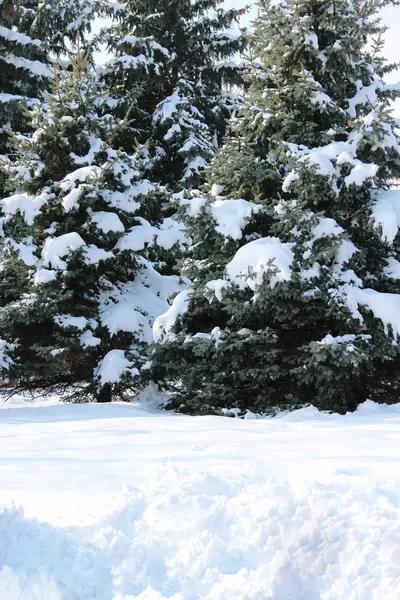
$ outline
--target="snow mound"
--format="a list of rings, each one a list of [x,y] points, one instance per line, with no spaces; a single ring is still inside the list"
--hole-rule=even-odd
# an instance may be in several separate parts
[[[66,531],[24,516],[24,511],[19,508],[11,507],[0,512],[0,599],[5,600],[72,600],[88,598],[106,600],[105,590],[110,587],[110,569],[99,558],[97,549],[89,544],[83,546],[80,541],[74,540]]]
[[[375,486],[332,486],[314,482],[290,483],[266,477],[263,481],[229,475],[211,475],[203,471],[191,472],[172,467],[138,488],[126,487],[117,499],[115,511],[89,527],[61,529],[25,517],[22,510],[13,508],[0,512],[0,542],[8,551],[0,554],[0,595],[3,600],[143,600],[273,600],[293,598],[304,600],[363,600],[367,598],[398,598],[400,593],[400,508],[397,496]]]

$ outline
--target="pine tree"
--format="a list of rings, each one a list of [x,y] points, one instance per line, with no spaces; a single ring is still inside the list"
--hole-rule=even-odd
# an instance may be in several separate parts
[[[183,270],[194,281],[187,292],[178,296],[169,311],[154,324],[159,342],[153,352],[153,376],[173,393],[170,406],[189,412],[209,412],[222,407],[261,410],[310,402],[319,407],[339,411],[352,410],[366,398],[397,402],[400,382],[400,267],[399,256],[400,194],[389,188],[391,180],[397,180],[400,172],[399,144],[389,104],[399,91],[384,84],[383,77],[393,68],[381,56],[384,30],[379,19],[379,11],[387,2],[350,2],[346,0],[285,0],[278,5],[263,3],[252,40],[253,68],[250,88],[238,125],[237,136],[214,161],[209,175],[216,178],[211,189],[218,199],[176,197],[194,243]],[[252,170],[241,169],[235,178],[231,174],[241,155]],[[249,194],[246,201],[237,199],[241,191]],[[251,186],[253,172],[258,185]]]
[[[53,74],[52,62],[64,53],[69,43],[78,37],[83,41],[85,32],[89,31],[93,17],[102,10],[102,0],[50,0],[45,3],[34,0],[0,0],[0,70],[1,74],[0,89],[0,157],[12,156],[15,151],[15,136],[21,133],[27,133],[29,120],[25,109],[38,100],[49,87]],[[5,195],[5,183],[4,172],[0,171],[0,198]]]
[[[143,163],[150,179],[176,188],[197,185],[201,179],[201,173],[210,160],[225,133],[226,120],[236,101],[229,88],[241,82],[242,67],[234,56],[246,46],[243,34],[233,28],[243,11],[219,9],[220,0],[150,0],[146,2],[130,0],[116,14],[117,22],[101,35],[114,57],[106,65],[103,75],[104,84],[110,95],[105,109],[121,117],[129,111],[131,126],[120,141],[121,147],[130,154],[141,145]]]
[[[35,134],[20,144],[18,160],[8,162],[6,166],[16,193],[2,200],[1,239],[3,256],[0,286],[3,296],[0,311],[0,365],[3,381],[15,388],[67,390],[67,397],[79,400],[95,396],[104,402],[121,391],[134,388],[139,368],[145,360],[143,350],[151,340],[151,324],[155,317],[168,308],[168,297],[180,289],[180,279],[160,275],[151,259],[155,247],[171,248],[179,239],[180,233],[170,218],[157,226],[149,222],[153,206],[164,200],[164,191],[143,177],[134,158],[114,146],[129,121],[99,114],[98,83],[81,52],[71,73],[58,68],[55,91],[30,111]]]
[[[29,36],[29,32],[32,24],[33,14],[22,8],[17,0],[3,0],[0,4],[0,71],[2,75],[0,83],[0,157],[10,153],[13,145],[9,132],[15,132],[24,131],[26,127],[26,118],[22,109],[22,101],[27,98],[37,98],[45,88],[49,77],[51,73],[46,62],[45,54],[40,41]],[[4,174],[0,172],[0,196],[4,196]]]

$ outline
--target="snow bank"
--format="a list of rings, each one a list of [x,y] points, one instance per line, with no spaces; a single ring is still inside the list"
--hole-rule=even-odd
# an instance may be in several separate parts
[[[389,600],[400,597],[400,499],[398,485],[400,478],[400,405],[388,406],[366,402],[354,413],[346,415],[326,414],[311,406],[271,419],[246,420],[166,414],[128,403],[72,405],[32,405],[20,397],[0,406],[0,600]],[[25,511],[9,503],[13,497],[25,505]]]
[[[299,600],[355,600],[396,598],[400,595],[399,524],[400,511],[397,498],[388,490],[374,486],[356,487],[333,486],[316,483],[291,483],[266,477],[260,481],[225,474],[215,476],[201,471],[193,472],[170,467],[160,476],[137,488],[126,487],[118,499],[115,511],[88,528],[64,530],[24,517],[23,512],[14,508],[0,513],[0,538],[7,549],[7,554],[0,563],[0,595],[3,600],[152,600],[273,600],[293,598]]]

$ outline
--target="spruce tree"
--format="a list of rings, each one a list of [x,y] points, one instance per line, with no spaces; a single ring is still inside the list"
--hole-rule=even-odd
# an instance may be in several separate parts
[[[13,145],[11,137],[11,132],[18,132],[26,130],[26,118],[23,111],[23,101],[27,98],[37,98],[46,87],[47,81],[51,74],[46,61],[46,57],[40,40],[32,38],[29,34],[34,16],[15,0],[3,0],[0,4],[0,70],[1,74],[0,89],[0,157],[11,153]],[[0,196],[4,196],[4,173],[0,172]]]
[[[143,164],[150,179],[177,188],[197,185],[201,180],[202,171],[210,160],[225,133],[226,121],[230,110],[237,102],[229,88],[240,83],[242,68],[236,55],[245,47],[245,39],[237,27],[237,22],[243,10],[225,10],[220,7],[221,0],[150,0],[146,2],[130,0],[116,12],[116,23],[103,33],[102,38],[113,55],[103,71],[104,84],[110,95],[105,109],[120,117],[129,111],[131,126],[120,140],[121,147],[130,154],[141,145]]]
[[[49,0],[45,3],[34,0],[0,0],[0,70],[1,74],[0,87],[0,157],[12,156],[15,151],[16,135],[29,132],[29,119],[25,109],[37,101],[49,87],[54,74],[52,64],[57,57],[63,55],[72,42],[78,38],[83,41],[85,35],[90,29],[94,16],[102,10],[104,2],[100,0]],[[5,195],[5,173],[0,170],[0,198]]]
[[[259,410],[295,406],[308,402],[325,409],[341,411],[352,410],[368,397],[389,402],[398,401],[400,378],[400,267],[399,256],[400,194],[390,187],[390,180],[398,180],[400,172],[399,141],[395,133],[389,102],[399,94],[382,80],[393,67],[380,56],[384,32],[378,13],[386,1],[310,0],[286,0],[278,4],[262,3],[251,46],[254,61],[248,95],[238,123],[237,136],[216,158],[209,173],[215,198],[175,196],[194,242],[183,271],[194,281],[187,291],[176,298],[170,310],[156,321],[155,330],[159,342],[153,351],[153,376],[172,393],[170,406],[189,412],[209,412],[225,407]],[[252,169],[243,168],[233,176],[241,155]],[[245,200],[238,199],[242,192],[248,194]]]
[[[145,360],[143,350],[151,340],[151,324],[155,317],[168,308],[168,297],[181,288],[179,278],[161,276],[151,258],[154,247],[172,248],[181,235],[170,218],[159,224],[150,223],[153,207],[166,200],[164,190],[143,177],[135,158],[116,148],[116,141],[128,124],[127,120],[99,114],[100,99],[96,77],[88,67],[88,61],[80,52],[71,73],[59,68],[54,92],[30,112],[35,134],[21,143],[17,160],[7,162],[6,167],[16,193],[2,200],[1,239],[3,258],[0,287],[4,296],[0,310],[0,367],[3,381],[14,388],[67,390],[67,397],[79,400],[95,396],[101,401],[109,400],[120,391],[134,388],[139,368]]]

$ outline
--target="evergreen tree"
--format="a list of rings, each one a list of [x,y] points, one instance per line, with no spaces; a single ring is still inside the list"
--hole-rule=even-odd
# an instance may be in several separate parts
[[[87,68],[87,61],[80,53],[71,73],[61,71],[57,77],[55,92],[30,112],[35,133],[20,144],[18,160],[8,162],[6,166],[16,193],[3,199],[0,204],[4,215],[1,220],[3,262],[0,274],[0,287],[4,296],[0,310],[0,364],[2,379],[15,388],[69,389],[69,396],[78,400],[95,396],[103,402],[121,390],[134,387],[139,366],[145,361],[143,349],[151,340],[151,324],[155,317],[168,308],[168,297],[181,288],[179,278],[161,276],[150,259],[155,246],[170,248],[179,240],[180,231],[170,218],[156,226],[148,221],[153,206],[164,200],[164,191],[143,177],[134,158],[114,147],[128,122],[99,114],[98,106],[101,102],[95,77]]]
[[[235,32],[234,26],[243,10],[224,10],[218,7],[221,0],[150,0],[146,2],[130,0],[116,13],[117,22],[101,36],[114,56],[104,69],[103,78],[105,87],[111,92],[105,109],[121,117],[129,111],[131,123],[120,143],[124,150],[131,153],[141,146],[143,163],[150,179],[176,188],[198,184],[204,167],[208,164],[225,132],[225,123],[235,99],[228,88],[241,82],[241,67],[234,55],[245,47],[245,40],[241,32]]]
[[[45,54],[40,41],[29,36],[33,18],[33,13],[23,7],[15,0],[3,0],[0,4],[0,71],[2,75],[0,83],[0,157],[11,153],[12,143],[9,132],[14,132],[24,131],[26,118],[22,109],[22,103],[25,98],[37,98],[45,88],[49,77],[51,73],[46,62]],[[0,196],[4,196],[4,174],[0,172]]]
[[[1,74],[0,87],[0,157],[13,155],[15,148],[15,136],[19,133],[27,133],[29,120],[24,107],[31,106],[48,88],[54,74],[52,64],[58,55],[65,53],[67,45],[79,35],[83,41],[85,33],[90,30],[90,26],[95,14],[102,10],[102,0],[50,0],[45,3],[34,0],[0,0],[0,70]],[[5,189],[4,172],[0,171],[0,197],[4,197]]]
[[[153,352],[153,377],[173,393],[170,406],[189,412],[208,412],[222,407],[261,410],[310,402],[319,407],[344,412],[369,397],[389,402],[398,400],[400,377],[400,266],[399,257],[400,193],[389,189],[389,181],[398,179],[400,171],[399,143],[390,112],[390,102],[399,93],[383,83],[383,76],[393,68],[381,56],[384,30],[377,14],[386,0],[373,2],[338,0],[285,0],[279,4],[263,3],[251,45],[254,61],[249,92],[238,123],[237,135],[213,162],[209,177],[218,177],[210,190],[220,198],[176,197],[194,244],[183,268],[193,282],[188,291],[178,296],[170,310],[155,322],[158,343]],[[233,176],[241,155],[252,169],[243,168]],[[246,201],[237,199],[242,191],[248,194]]]

